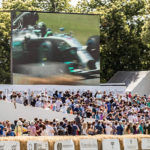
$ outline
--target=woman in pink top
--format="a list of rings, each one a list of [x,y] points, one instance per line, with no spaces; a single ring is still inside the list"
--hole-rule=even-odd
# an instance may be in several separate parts
[[[33,125],[35,124],[33,120],[32,122],[31,120],[30,125],[28,128],[29,134],[31,136],[37,136],[36,129],[37,128]]]
[[[44,101],[44,109],[48,108],[48,102],[46,101]]]

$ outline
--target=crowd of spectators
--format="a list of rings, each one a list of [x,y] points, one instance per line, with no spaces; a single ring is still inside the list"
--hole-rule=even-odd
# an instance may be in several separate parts
[[[4,92],[0,92],[0,100],[4,100],[6,101],[13,102],[16,109],[16,103],[24,104],[22,105],[26,106],[39,107],[45,109],[49,109],[53,111],[61,112],[67,114],[73,114],[78,115],[74,121],[68,121],[65,119],[61,122],[53,120],[53,122],[47,121],[35,120],[29,123],[25,121],[20,121],[20,123],[26,130],[27,134],[32,135],[32,131],[30,129],[36,128],[36,132],[34,132],[34,135],[59,135],[63,134],[68,135],[84,135],[91,134],[89,135],[100,134],[116,134],[120,135],[125,134],[150,134],[150,96],[140,96],[137,94],[132,95],[131,92],[124,94],[114,94],[111,92],[107,93],[105,90],[104,92],[98,91],[94,93],[89,90],[81,93],[80,91],[75,92],[67,91],[63,92],[59,91],[54,91],[56,92],[50,94],[47,92],[36,93],[32,92],[28,93],[26,92],[22,93],[13,91],[10,95],[5,96]],[[91,123],[85,123],[83,118],[92,118],[96,120]],[[13,129],[16,136],[16,127],[18,127],[18,123],[15,123]],[[3,125],[5,131],[5,125],[7,125],[7,122],[1,122],[0,129]],[[61,134],[59,131],[60,127],[63,131]],[[52,132],[51,134],[47,133],[50,129]],[[10,130],[8,128],[7,132]]]
[[[84,119],[79,117],[78,113],[74,120],[70,121],[69,121],[65,118],[64,117],[62,121],[57,121],[59,120],[55,119],[52,121],[44,120],[36,118],[32,121],[28,121],[22,118],[20,118],[12,123],[7,120],[7,121],[0,122],[0,136],[56,136],[63,135],[61,136],[68,135],[74,135],[72,136],[79,135],[95,135],[99,134],[114,135],[135,134],[150,134],[150,120],[145,123],[141,122],[135,123],[130,123],[122,121],[111,121],[101,120],[103,121],[96,120],[93,122],[84,122]]]

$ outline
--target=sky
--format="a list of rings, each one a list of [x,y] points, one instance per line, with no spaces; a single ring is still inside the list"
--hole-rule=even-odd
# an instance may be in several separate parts
[[[70,4],[72,4],[72,6],[76,6],[76,5],[79,0],[71,0]],[[0,8],[2,5],[1,6],[2,0],[0,0]]]
[[[0,9],[1,7],[2,0],[0,0]]]
[[[72,6],[76,6],[76,4],[77,4],[79,0],[71,0],[70,4],[72,4]]]

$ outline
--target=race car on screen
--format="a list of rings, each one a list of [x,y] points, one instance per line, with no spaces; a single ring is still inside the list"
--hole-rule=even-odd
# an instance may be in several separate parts
[[[83,76],[87,78],[94,78],[96,74],[99,74],[100,68],[99,60],[90,54],[91,49],[95,49],[93,48],[92,43],[96,42],[97,46],[99,36],[91,37],[87,40],[87,46],[80,45],[82,44],[70,34],[63,33],[55,34],[51,30],[46,28],[43,22],[42,24],[41,22],[34,26],[30,25],[26,26],[21,25],[19,28],[15,25],[19,22],[15,20],[13,32],[12,37],[12,43],[13,65],[13,73],[24,73],[25,70],[28,70],[28,75],[33,75],[33,68],[34,66],[34,75],[41,77],[50,76],[53,72],[57,72],[57,73],[61,72],[66,73]],[[47,68],[47,70],[42,73],[39,69],[41,66]],[[54,71],[49,72],[48,69],[49,69]],[[99,53],[99,46],[97,50]],[[33,67],[28,67],[32,65]],[[63,30],[63,28],[60,29]]]

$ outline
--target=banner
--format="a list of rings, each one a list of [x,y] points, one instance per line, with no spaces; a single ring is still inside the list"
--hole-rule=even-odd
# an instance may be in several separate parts
[[[141,144],[142,150],[150,150],[150,138],[142,138],[141,140],[142,142],[142,146]]]
[[[120,150],[120,144],[118,139],[104,139],[102,142],[102,150]]]
[[[98,146],[97,139],[80,139],[80,150],[98,150]]]
[[[138,144],[137,139],[130,138],[126,138],[123,140],[124,144],[124,150],[138,150]]]
[[[20,142],[18,141],[0,141],[0,150],[20,150]]]
[[[72,140],[63,140],[61,141],[56,141],[54,146],[54,150],[75,150],[74,143]]]
[[[49,150],[48,146],[48,142],[42,141],[28,141],[27,144],[27,150]]]

